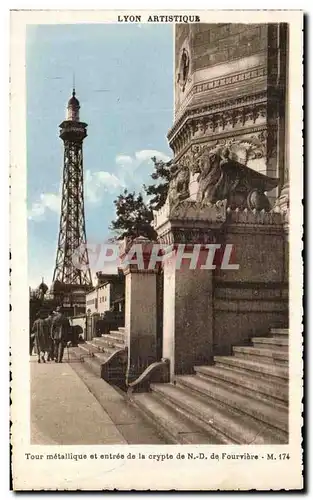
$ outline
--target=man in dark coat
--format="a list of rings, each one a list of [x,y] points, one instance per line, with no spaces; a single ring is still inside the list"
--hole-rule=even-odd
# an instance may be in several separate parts
[[[61,307],[57,307],[54,315],[52,319],[51,332],[51,336],[53,340],[54,348],[54,356],[55,362],[61,363],[63,358],[64,348],[68,339],[69,329],[69,321],[66,317],[61,311]]]
[[[45,320],[45,326],[48,338],[48,356],[47,360],[50,361],[54,359],[54,348],[53,341],[51,335],[51,330],[53,317],[51,312]]]

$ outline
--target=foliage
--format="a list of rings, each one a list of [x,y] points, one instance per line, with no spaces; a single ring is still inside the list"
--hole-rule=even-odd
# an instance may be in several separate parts
[[[153,220],[153,210],[158,210],[166,201],[170,177],[170,170],[171,162],[165,163],[157,160],[154,156],[152,160],[154,164],[154,170],[151,177],[154,182],[150,186],[143,185],[144,193],[151,199],[145,202],[141,193],[130,192],[126,189],[117,198],[114,202],[116,211],[116,218],[111,223],[110,229],[114,231],[117,235],[117,239],[122,239],[126,237],[134,238],[139,236],[143,236],[156,241],[157,234],[151,224]]]
[[[144,236],[153,240],[156,238],[156,233],[151,224],[153,216],[152,210],[145,204],[142,194],[140,192],[137,196],[135,192],[129,192],[126,188],[123,193],[119,195],[114,202],[116,209],[116,219],[112,221],[110,229],[116,232],[119,240],[128,237],[134,238],[140,236]]]
[[[158,181],[148,186],[144,185],[144,189],[147,195],[152,197],[149,202],[149,207],[153,210],[157,210],[163,206],[165,202],[167,197],[168,189],[170,178],[170,173],[171,161],[166,163],[162,161],[157,161],[156,157],[153,157],[152,160],[154,164],[154,171],[151,175],[151,177],[154,181]]]

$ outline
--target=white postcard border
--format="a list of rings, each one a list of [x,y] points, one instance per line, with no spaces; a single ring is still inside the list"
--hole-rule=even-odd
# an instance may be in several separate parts
[[[290,134],[290,312],[290,444],[281,446],[223,446],[223,450],[216,446],[132,446],[40,446],[30,445],[30,408],[27,263],[26,157],[25,30],[27,24],[60,23],[91,23],[116,22],[118,11],[19,11],[11,13],[11,121],[10,156],[12,189],[11,196],[11,218],[12,280],[11,301],[12,305],[11,324],[12,411],[13,476],[15,490],[69,489],[96,490],[108,489],[167,490],[171,489],[188,490],[201,490],[298,489],[302,487],[301,413],[302,385],[302,297],[303,270],[301,254],[302,246],[302,180],[303,176],[302,143],[302,27],[303,17],[300,11],[176,11],[150,12],[155,15],[200,15],[202,22],[288,22],[290,26],[289,102]],[[87,460],[82,463],[57,460],[26,460],[25,453],[39,454],[72,452],[78,454],[111,453],[137,453],[143,450],[145,454],[175,454],[202,448],[219,453],[225,450],[229,453],[256,453],[263,449],[265,453],[290,453],[290,461],[227,461],[211,462],[172,460],[159,461],[153,460]],[[149,12],[142,11],[143,19]]]

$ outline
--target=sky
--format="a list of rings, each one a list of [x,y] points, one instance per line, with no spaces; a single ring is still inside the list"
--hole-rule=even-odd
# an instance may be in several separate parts
[[[88,135],[83,144],[86,231],[88,242],[100,243],[110,236],[109,225],[115,215],[113,200],[126,188],[139,192],[153,170],[152,155],[167,161],[172,155],[165,136],[173,122],[173,25],[74,24],[70,25],[34,25],[28,27],[26,45],[27,125],[28,223],[28,280],[31,287],[37,287],[42,277],[50,287],[52,280],[56,254],[60,212],[60,202],[63,161],[63,144],[59,136],[59,125],[65,118],[67,102],[71,95],[73,84],[73,72],[75,76],[76,97],[80,100],[80,120],[88,124]],[[99,269],[92,269],[93,275]]]

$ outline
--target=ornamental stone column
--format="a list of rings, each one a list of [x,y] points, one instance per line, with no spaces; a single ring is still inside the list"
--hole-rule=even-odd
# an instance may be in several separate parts
[[[126,375],[126,384],[136,380],[150,364],[156,361],[157,357],[157,276],[158,268],[149,269],[150,257],[153,243],[145,237],[139,237],[131,241],[126,239],[120,250],[120,255],[123,271],[125,275],[125,326],[126,344],[128,351],[128,363]]]
[[[213,351],[213,270],[200,268],[205,264],[208,252],[207,245],[215,244],[222,225],[226,218],[226,202],[220,202],[214,205],[210,204],[203,205],[189,200],[171,208],[169,201],[155,215],[155,226],[158,233],[158,242],[168,246],[164,256],[163,268],[164,272],[163,317],[163,357],[170,360],[170,376],[173,381],[176,374],[192,373],[194,365],[206,364],[212,360]],[[192,262],[193,251],[196,261]]]

